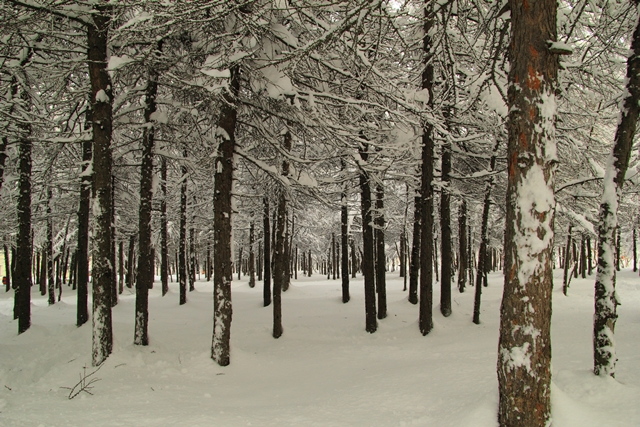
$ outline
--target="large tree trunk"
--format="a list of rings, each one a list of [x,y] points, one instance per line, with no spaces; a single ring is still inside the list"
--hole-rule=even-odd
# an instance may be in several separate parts
[[[92,181],[92,141],[84,141],[82,144],[82,158],[83,162],[81,175],[80,192],[80,197],[78,211],[78,235],[76,263],[77,309],[77,316],[76,325],[79,327],[88,321],[89,317],[88,310],[88,290],[89,268],[89,258],[88,254],[89,232],[90,201]]]
[[[181,183],[180,206],[179,235],[178,263],[179,265],[179,287],[180,291],[179,302],[180,305],[186,304],[187,300],[187,278],[186,249],[186,245],[187,197],[187,178],[188,178],[186,165],[181,165]],[[183,152],[183,157],[187,158],[187,152],[185,148]]]
[[[286,240],[285,229],[288,216],[287,209],[288,189],[282,188],[280,192],[278,202],[275,238],[274,247],[274,270],[273,293],[273,337],[278,338],[283,334],[281,303],[281,295],[286,278],[288,262],[286,248]],[[292,134],[288,131],[284,134],[283,145],[283,151],[288,153],[292,147]],[[281,174],[286,177],[289,175],[289,161],[283,160]]]
[[[603,183],[604,191],[600,208],[598,230],[598,263],[595,287],[595,307],[593,341],[594,351],[594,374],[615,376],[616,353],[614,335],[618,304],[615,293],[616,275],[614,263],[615,253],[615,235],[618,224],[617,212],[625,176],[628,166],[640,109],[640,19],[633,34],[631,48],[632,52],[627,61],[627,76],[626,95],[614,141],[613,153],[609,160]]]
[[[467,267],[468,263],[467,256],[467,237],[466,233],[467,227],[467,207],[466,200],[463,199],[459,207],[458,234],[459,249],[458,270],[458,288],[460,293],[463,293],[465,289],[467,276]]]
[[[539,0],[531,3],[510,0],[512,35],[509,55],[511,62],[508,93],[508,167],[507,206],[505,240],[505,281],[501,312],[498,360],[499,400],[498,420],[501,427],[541,427],[550,425],[551,342],[550,338],[551,298],[553,279],[552,261],[553,257],[555,197],[553,188],[555,169],[557,163],[555,136],[555,97],[558,63],[558,57],[548,47],[548,40],[556,40],[556,0]]]
[[[362,168],[360,171],[359,181],[361,192],[361,206],[363,245],[363,265],[362,269],[364,277],[365,304],[366,332],[373,333],[377,331],[376,309],[376,302],[374,252],[374,240],[372,224],[372,204],[370,174]],[[365,164],[368,157],[368,145],[366,143],[360,150],[360,157]]]
[[[93,145],[93,185],[94,193],[93,198],[95,221],[92,261],[93,295],[93,354],[92,365],[98,366],[111,354],[113,342],[111,312],[111,288],[114,269],[111,263],[111,211],[112,197],[111,188],[112,166],[111,138],[112,130],[112,107],[113,97],[111,80],[107,71],[108,48],[107,44],[110,19],[108,6],[96,6],[93,16],[94,25],[88,25],[88,45],[89,75],[91,86]]]
[[[231,284],[232,278],[232,197],[233,173],[234,164],[233,159],[235,144],[235,133],[237,117],[236,104],[236,98],[239,94],[240,78],[240,70],[238,65],[231,67],[229,85],[218,121],[218,156],[215,160],[214,205],[214,296],[214,319],[211,357],[221,366],[227,366],[230,362],[230,330],[232,318]]]
[[[384,233],[385,222],[384,213],[384,188],[382,184],[378,184],[376,190],[376,214],[374,222],[375,226],[376,264],[375,262],[376,280],[376,290],[378,302],[377,313],[378,319],[383,319],[387,317],[386,281],[386,259]]]
[[[434,151],[433,126],[429,123],[425,123],[423,127],[422,143],[421,200],[421,228],[420,251],[420,295],[419,318],[419,328],[423,336],[428,334],[433,328],[432,308],[433,304],[432,286],[433,276],[433,250],[434,246],[433,229],[433,191],[432,187],[434,163]],[[434,24],[433,3],[428,1],[424,6],[423,41],[423,51],[425,67],[422,76],[422,89],[429,92],[429,104],[433,107],[434,70],[433,59],[434,55],[431,35],[431,31]]]
[[[18,232],[16,244],[16,252],[14,257],[15,263],[13,276],[15,288],[15,295],[14,318],[18,318],[18,334],[22,333],[29,329],[31,321],[31,273],[32,251],[31,220],[31,182],[32,160],[32,142],[27,136],[20,138],[19,147],[19,180],[18,185],[19,191],[17,203],[18,227]]]
[[[263,216],[263,229],[264,249],[263,262],[264,266],[263,289],[263,306],[266,307],[271,304],[271,244],[270,239],[271,235],[270,226],[270,218],[269,201],[267,197],[263,197],[263,202],[264,207]]]
[[[440,311],[444,317],[450,316],[452,311],[451,302],[452,255],[451,216],[451,207],[449,187],[451,168],[451,142],[443,144],[441,164],[442,184],[440,204],[441,246],[441,288]]]
[[[154,277],[153,264],[152,232],[151,228],[153,189],[155,128],[152,119],[152,115],[156,110],[156,101],[158,81],[158,73],[151,67],[149,71],[147,86],[145,93],[145,104],[144,117],[146,126],[143,131],[142,148],[142,160],[140,178],[139,238],[138,249],[138,265],[136,285],[136,306],[134,340],[134,345],[148,345],[149,341],[148,334],[148,292],[152,286]]]
[[[160,187],[162,194],[160,202],[160,234],[161,256],[161,261],[160,271],[163,296],[167,294],[169,289],[168,286],[169,261],[168,256],[168,231],[167,208],[167,164],[166,157],[162,155],[161,159],[160,172],[161,172]]]

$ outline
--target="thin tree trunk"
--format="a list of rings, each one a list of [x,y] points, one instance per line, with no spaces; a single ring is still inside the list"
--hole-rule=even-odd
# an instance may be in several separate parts
[[[120,239],[119,246],[119,258],[118,262],[119,278],[118,283],[119,281],[119,294],[122,294],[124,290],[124,241]]]
[[[508,179],[506,205],[505,256],[505,279],[500,322],[500,333],[497,368],[499,387],[498,420],[500,427],[544,427],[550,425],[551,347],[550,327],[551,315],[551,294],[553,282],[552,262],[554,242],[554,230],[555,197],[553,188],[555,169],[557,163],[555,135],[555,98],[558,63],[558,57],[548,46],[548,40],[556,40],[557,4],[555,0],[542,0],[527,3],[511,0],[511,38],[509,56],[511,64],[508,80]]]
[[[349,302],[350,298],[349,281],[349,269],[348,242],[349,238],[348,233],[348,201],[345,187],[343,186],[341,197],[341,239],[342,255],[341,260],[342,278],[342,302],[345,303]],[[345,166],[344,160],[341,160],[341,168],[344,172]]]
[[[255,255],[254,251],[255,237],[255,226],[253,221],[250,222],[249,239],[249,258],[248,262],[249,262],[248,268],[249,276],[249,287],[254,289],[255,285]]]
[[[373,333],[377,331],[376,309],[375,268],[374,263],[374,239],[372,225],[372,204],[370,176],[368,172],[361,168],[360,172],[359,181],[361,192],[361,205],[363,244],[363,267],[365,298],[366,332]],[[368,157],[368,144],[364,144],[360,149],[360,157],[365,164]]]
[[[167,208],[167,161],[165,156],[161,156],[160,171],[161,175],[160,180],[161,199],[160,202],[160,238],[161,252],[160,271],[163,296],[167,294],[169,289],[168,286],[169,261],[168,252],[168,231]]]
[[[134,283],[134,258],[135,238],[135,234],[131,234],[129,240],[128,254],[127,261],[126,284],[128,288],[132,288]]]
[[[460,293],[464,292],[466,285],[468,260],[467,259],[467,238],[466,234],[467,226],[467,204],[465,199],[463,199],[459,207],[458,230],[459,252],[459,257],[458,262],[459,266],[458,271],[458,288]]]
[[[386,279],[386,259],[384,233],[385,222],[384,211],[384,188],[382,184],[378,184],[376,190],[376,200],[375,204],[376,210],[376,215],[374,221],[375,225],[374,232],[375,230],[376,260],[375,266],[376,278],[376,290],[378,302],[377,313],[378,319],[383,319],[387,317]]]
[[[411,252],[409,270],[409,292],[408,299],[411,304],[418,304],[418,286],[420,267],[420,258],[421,236],[422,200],[420,196],[416,196],[414,199],[414,210],[413,233],[412,249]]]
[[[637,273],[637,230],[634,226],[633,231],[633,271]]]
[[[449,187],[451,168],[451,143],[447,142],[442,146],[441,173],[442,186],[440,204],[441,246],[441,288],[440,311],[444,317],[450,316],[452,311],[451,302],[451,295],[452,267],[452,244],[451,221],[451,206]]]
[[[626,95],[615,135],[613,152],[608,164],[603,183],[604,191],[600,207],[598,231],[598,264],[595,287],[595,307],[593,340],[594,348],[594,374],[615,376],[616,353],[614,337],[618,302],[615,295],[616,273],[613,264],[615,253],[615,232],[619,226],[617,216],[618,208],[625,176],[629,162],[640,109],[640,19],[633,34],[631,46],[633,53],[627,60],[627,76]]]
[[[4,252],[5,272],[6,272],[5,279],[5,286],[6,290],[4,291],[8,292],[11,288],[11,276],[10,259],[8,246],[4,243],[3,250],[4,248]]]
[[[270,226],[270,218],[269,201],[267,197],[263,197],[263,202],[264,207],[263,216],[264,251],[263,259],[264,267],[263,294],[263,306],[266,307],[271,304],[271,267],[270,263],[271,257],[271,250],[270,239],[271,235]]]
[[[583,279],[586,278],[586,245],[584,233],[581,238],[581,241],[580,246],[581,244],[580,253],[580,274]]]
[[[235,103],[239,93],[240,79],[240,67],[236,65],[231,68],[228,89],[224,96],[225,101],[222,105],[218,123],[219,134],[218,156],[215,160],[214,207],[214,320],[211,358],[221,366],[227,366],[230,362],[230,329],[232,318],[231,283],[232,279],[232,198],[233,170],[234,166],[233,157],[235,146],[235,134],[237,115]]]
[[[136,285],[134,344],[147,346],[149,342],[148,331],[149,314],[148,309],[148,293],[153,284],[154,275],[153,266],[153,254],[151,225],[153,190],[155,128],[152,119],[152,114],[156,112],[156,101],[158,81],[158,72],[151,66],[148,73],[148,80],[145,95],[145,103],[144,118],[146,126],[143,131],[142,148],[142,160],[140,176],[139,238],[138,248],[138,265]],[[162,48],[160,42],[158,48]]]
[[[116,239],[115,216],[115,176],[111,175],[111,206],[110,215],[111,235],[110,258],[110,265],[112,270],[111,279],[111,307],[115,307],[117,305],[118,301],[117,276],[116,271]]]
[[[12,258],[15,263],[13,276],[15,288],[14,318],[18,320],[18,333],[21,334],[29,329],[31,322],[31,273],[32,253],[31,218],[31,183],[32,161],[32,141],[26,136],[19,141],[19,178],[18,185],[19,191],[17,203],[18,229],[15,254]]]
[[[54,269],[53,244],[53,223],[51,205],[53,194],[52,188],[50,186],[47,190],[47,227],[46,234],[47,232],[46,252],[47,256],[46,271],[48,298],[48,304],[51,305],[55,304],[55,291],[54,284],[55,286]]]
[[[187,282],[186,247],[186,241],[187,201],[187,183],[188,173],[185,163],[181,167],[181,183],[180,206],[179,235],[178,263],[179,265],[179,286],[180,290],[179,303],[181,305],[186,304],[187,300]],[[187,152],[185,148],[183,151],[183,157],[187,158]]]
[[[195,230],[192,226],[189,230],[189,277],[189,292],[195,291],[196,267],[196,261],[195,238]],[[193,217],[191,222],[193,223]]]
[[[274,271],[273,294],[273,337],[277,339],[283,334],[282,319],[281,293],[286,279],[288,261],[286,247],[287,236],[285,234],[286,223],[288,218],[287,205],[288,199],[287,188],[282,188],[279,195],[274,248]],[[289,130],[284,134],[282,150],[288,153],[292,147],[292,136]],[[288,178],[289,172],[289,162],[285,159],[282,163],[281,175]]]

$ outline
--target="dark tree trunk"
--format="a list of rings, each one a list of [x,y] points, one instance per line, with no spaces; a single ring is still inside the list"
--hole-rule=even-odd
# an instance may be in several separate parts
[[[89,317],[88,310],[88,291],[89,269],[89,253],[88,249],[89,237],[89,225],[90,203],[92,180],[92,141],[84,141],[82,144],[82,158],[83,162],[81,175],[80,196],[78,211],[78,234],[76,266],[77,306],[77,318],[76,325],[79,327],[88,321]],[[90,112],[86,115],[90,116]]]
[[[620,271],[620,267],[621,249],[621,231],[620,226],[619,224],[617,228],[616,249],[616,256],[615,260],[616,266],[616,271]]]
[[[349,272],[348,229],[348,204],[347,195],[343,186],[343,190],[341,194],[341,241],[342,255],[341,260],[342,278],[342,302],[345,303],[349,302],[350,298],[349,285]],[[342,169],[345,170],[345,164],[342,160]]]
[[[45,296],[47,293],[47,270],[48,260],[47,251],[45,247],[41,252],[39,265],[37,268],[38,270],[37,277],[41,296]]]
[[[149,316],[148,311],[148,291],[152,287],[154,278],[153,263],[152,233],[151,226],[153,189],[155,128],[152,119],[152,115],[156,110],[156,101],[158,81],[158,72],[151,66],[148,73],[148,80],[145,95],[145,103],[144,118],[146,126],[143,131],[142,148],[142,160],[140,178],[139,236],[138,251],[138,265],[136,285],[136,307],[134,337],[134,344],[147,346],[149,342],[148,331]]]
[[[451,302],[452,260],[451,210],[449,187],[451,168],[451,149],[450,142],[443,144],[441,164],[442,185],[440,204],[441,245],[441,288],[440,311],[444,317],[450,316],[452,311]]]
[[[22,137],[19,143],[19,178],[18,185],[19,191],[17,203],[18,231],[15,256],[11,258],[15,260],[14,283],[16,288],[15,295],[14,316],[18,321],[18,333],[21,334],[29,329],[31,321],[31,301],[31,274],[32,252],[31,219],[31,183],[32,161],[32,141],[27,137]]]
[[[633,271],[636,272],[637,270],[637,231],[635,227],[634,226],[633,233]],[[6,254],[6,249],[5,252]]]
[[[384,233],[385,222],[384,211],[384,188],[382,184],[379,184],[376,189],[376,214],[374,222],[375,226],[376,264],[375,262],[376,280],[376,290],[378,302],[377,313],[378,319],[383,319],[387,317],[386,281],[386,259]]]
[[[7,291],[8,293],[11,288],[11,277],[10,258],[8,246],[5,244],[3,248],[4,249],[4,253],[5,271],[6,272],[5,279],[5,283],[6,293]]]
[[[160,204],[160,238],[161,252],[160,271],[162,287],[162,296],[166,295],[168,292],[168,272],[169,268],[168,245],[168,231],[167,208],[167,165],[166,156],[161,157],[160,171],[161,175],[160,182],[161,197]]]
[[[586,245],[584,233],[581,238],[580,257],[580,274],[583,279],[586,278]]]
[[[282,188],[278,198],[277,219],[275,229],[274,256],[273,308],[273,337],[277,339],[282,335],[283,331],[282,322],[281,299],[281,293],[286,279],[288,262],[286,250],[286,245],[287,237],[285,233],[286,224],[288,216],[287,209],[288,189]],[[284,134],[282,150],[288,153],[292,147],[292,134],[288,131]],[[283,159],[281,175],[288,178],[289,172],[289,162]]]
[[[311,277],[312,275],[313,268],[312,263],[312,257],[311,250],[309,250],[308,259],[308,276]]]
[[[258,243],[258,256],[256,269],[257,271],[257,279],[258,281],[262,281],[263,277],[262,278],[263,266],[263,262],[262,258],[264,253],[262,247],[262,243],[260,240]]]
[[[564,295],[566,296],[568,290],[570,279],[569,275],[571,259],[571,248],[573,243],[571,234],[572,232],[572,226],[570,223],[567,236],[567,241],[564,253],[565,252],[563,266],[564,264],[563,273],[563,285],[562,290]]]
[[[55,291],[54,284],[55,286],[54,269],[53,246],[53,221],[52,216],[51,203],[53,196],[53,192],[51,186],[47,190],[47,228],[46,232],[47,236],[46,249],[46,274],[48,297],[48,304],[51,305],[55,304]]]
[[[606,172],[603,184],[604,192],[600,207],[598,231],[598,264],[595,288],[595,308],[593,341],[594,339],[594,374],[615,376],[616,355],[614,337],[618,303],[615,296],[616,273],[611,263],[615,255],[615,233],[619,225],[617,221],[617,212],[625,176],[629,162],[640,109],[640,19],[633,34],[631,49],[634,53],[627,59],[627,77],[626,94],[614,140],[613,157]]]
[[[255,255],[254,251],[255,237],[255,229],[254,222],[252,221],[250,222],[249,239],[249,258],[248,262],[249,262],[248,268],[249,276],[249,286],[254,289],[256,280],[255,275]]]
[[[466,200],[463,199],[459,209],[459,220],[458,222],[459,226],[458,230],[459,250],[459,257],[458,262],[459,266],[458,273],[458,286],[459,292],[463,293],[465,289],[467,276],[467,267],[468,263],[467,256],[467,237],[466,233],[467,227],[467,207]]]
[[[358,270],[358,262],[356,250],[355,246],[355,242],[353,238],[352,237],[350,242],[351,250],[351,274],[352,272],[351,278],[356,278],[356,274]]]
[[[433,271],[433,251],[434,247],[433,226],[433,191],[432,187],[434,163],[434,152],[433,125],[424,122],[422,139],[421,186],[421,205],[420,274],[420,291],[419,328],[423,336],[428,334],[433,329],[433,317],[432,313],[433,299],[432,291]],[[433,2],[425,3],[423,29],[423,60],[425,67],[421,77],[421,88],[427,90],[429,95],[429,105],[433,107],[434,66],[433,62],[434,52],[431,36],[431,30],[435,23],[434,21]]]
[[[422,229],[421,221],[422,211],[422,200],[420,196],[416,196],[414,200],[413,238],[409,269],[409,292],[408,299],[411,304],[418,304],[418,287],[420,267],[421,228]]]
[[[119,279],[118,278],[119,285],[119,294],[122,294],[124,290],[124,254],[124,241],[120,240],[119,245],[119,256],[118,265],[119,275],[118,273]]]
[[[271,245],[270,239],[271,235],[270,226],[270,218],[269,201],[267,197],[264,197],[263,201],[264,207],[263,217],[264,251],[263,261],[264,265],[263,297],[263,304],[265,308],[271,304],[271,267],[270,263],[271,257]]]
[[[93,139],[93,198],[95,222],[92,261],[93,301],[93,355],[92,364],[98,367],[111,353],[113,344],[111,310],[112,277],[114,273],[111,262],[111,215],[112,195],[111,188],[112,166],[111,138],[112,130],[112,107],[113,97],[111,80],[107,70],[108,49],[107,45],[110,22],[110,11],[107,6],[96,6],[92,14],[94,25],[88,25],[88,44],[89,76],[91,84],[91,103]]]
[[[196,261],[195,238],[195,230],[192,226],[189,230],[189,292],[195,291],[196,267]],[[193,217],[192,220],[193,223]]]
[[[481,239],[479,251],[475,285],[473,322],[480,325],[480,315],[481,295],[483,284],[486,286],[486,279],[489,268],[489,259],[488,246],[489,242],[488,229],[488,224],[491,202],[491,193],[494,183],[494,178],[492,175],[487,182],[485,188],[481,229]],[[497,157],[497,151],[499,147],[499,143],[497,141],[490,161],[489,169],[492,173],[495,170]]]
[[[372,226],[372,201],[370,175],[366,170],[360,169],[359,181],[361,192],[361,206],[363,245],[363,269],[365,298],[366,332],[373,333],[377,331],[376,309],[375,268],[375,257],[374,238]],[[368,145],[364,144],[360,149],[360,156],[365,165],[368,158]]]
[[[135,234],[131,234],[129,239],[129,243],[127,260],[126,273],[126,285],[128,288],[132,288],[134,283],[134,258],[135,238]]]
[[[218,121],[218,128],[222,130],[219,134],[218,156],[215,160],[214,205],[214,299],[214,320],[211,357],[221,366],[227,366],[230,362],[230,329],[232,318],[231,283],[232,279],[232,208],[233,158],[235,146],[235,134],[237,115],[235,103],[239,93],[240,79],[240,67],[236,65],[230,69],[230,80]]]
[[[181,183],[180,206],[179,237],[178,262],[179,268],[179,286],[180,290],[179,303],[181,305],[186,304],[187,300],[187,282],[186,247],[186,241],[187,201],[187,183],[188,173],[185,163],[181,167]],[[187,152],[185,148],[183,152],[183,157],[187,158]]]
[[[111,202],[112,202],[110,214],[111,233],[110,264],[112,269],[111,282],[111,306],[114,307],[117,305],[118,301],[117,276],[116,271],[116,239],[115,216],[115,176],[111,175]]]
[[[335,233],[332,233],[331,240],[331,247],[329,253],[329,254],[331,258],[331,270],[333,275],[332,279],[335,280],[336,278],[336,269],[337,271],[336,264],[336,248]]]
[[[557,4],[555,0],[542,0],[526,3],[510,0],[512,33],[509,56],[511,63],[508,92],[508,180],[506,204],[505,257],[505,279],[501,311],[498,362],[499,400],[498,419],[500,427],[544,427],[550,424],[551,347],[550,330],[553,275],[552,264],[554,241],[553,231],[555,204],[553,185],[556,164],[555,119],[555,98],[558,63],[558,56],[549,49],[548,40],[556,40]]]

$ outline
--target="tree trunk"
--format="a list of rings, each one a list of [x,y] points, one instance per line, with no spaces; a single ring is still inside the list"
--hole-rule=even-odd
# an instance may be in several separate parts
[[[160,180],[161,199],[160,202],[160,241],[161,249],[160,272],[163,296],[167,294],[169,289],[168,286],[169,263],[168,250],[168,231],[167,208],[167,161],[165,156],[161,156],[160,171],[161,175]]]
[[[341,260],[342,278],[341,276],[342,284],[342,302],[345,303],[349,302],[350,298],[349,281],[349,257],[348,242],[349,238],[348,231],[348,201],[345,187],[344,186],[341,195],[341,241],[342,255]],[[345,162],[341,160],[342,170],[345,170]]]
[[[616,266],[616,271],[620,271],[620,267],[621,249],[621,233],[620,226],[619,224],[617,228],[616,249],[616,260],[615,258]]]
[[[153,163],[154,155],[155,129],[152,114],[156,112],[156,101],[158,81],[158,74],[152,66],[148,72],[148,80],[145,95],[145,103],[144,118],[146,126],[143,130],[142,149],[142,160],[140,176],[139,238],[138,245],[138,265],[136,285],[136,290],[134,344],[147,346],[149,342],[148,331],[149,316],[148,311],[148,291],[152,287],[154,278],[153,263],[152,232],[151,226],[152,210],[154,167]]]
[[[180,206],[179,235],[178,263],[179,265],[179,286],[180,290],[179,303],[181,305],[186,304],[187,300],[187,283],[186,244],[187,198],[187,185],[188,171],[186,166],[184,163],[181,167],[181,183]],[[187,152],[185,148],[183,151],[183,157],[187,158]]]
[[[383,319],[387,317],[386,279],[386,259],[384,233],[385,222],[384,211],[384,188],[382,184],[378,184],[376,190],[376,200],[375,205],[376,209],[376,213],[374,221],[375,226],[376,264],[375,262],[376,284],[376,290],[378,303],[377,312],[377,319]]]
[[[570,223],[567,235],[567,241],[564,253],[563,266],[563,283],[562,292],[566,297],[569,285],[570,278],[569,275],[570,264],[571,262],[571,248],[573,243],[572,238],[572,226]]]
[[[467,238],[466,234],[467,226],[467,206],[466,201],[464,198],[459,207],[458,230],[459,252],[459,257],[458,262],[459,266],[458,271],[458,288],[460,293],[463,293],[465,289],[467,276],[467,267],[468,263],[467,256]]]
[[[32,252],[31,219],[31,183],[32,161],[32,141],[26,136],[19,139],[19,178],[18,185],[19,191],[17,203],[18,231],[15,254],[12,258],[15,262],[15,268],[13,276],[15,287],[14,318],[18,319],[18,333],[21,334],[29,329],[31,321],[31,274]]]
[[[580,274],[583,279],[587,278],[586,277],[586,245],[584,233],[581,238],[580,249]]]
[[[592,274],[593,263],[592,260],[592,251],[591,238],[589,235],[587,238],[587,267],[588,271],[587,274],[590,275]]]
[[[422,143],[421,184],[421,210],[420,269],[420,292],[419,329],[423,336],[427,335],[433,328],[432,308],[433,304],[432,286],[433,276],[433,251],[434,245],[433,228],[433,185],[434,153],[433,126],[426,121],[423,127]],[[429,95],[429,106],[433,106],[434,67],[433,60],[434,55],[431,32],[435,22],[432,2],[427,2],[424,7],[423,38],[423,60],[425,67],[421,77],[421,86],[423,90],[427,90]]]
[[[361,205],[363,245],[363,267],[365,298],[366,332],[373,333],[377,331],[376,309],[375,268],[374,263],[374,239],[372,225],[372,205],[370,176],[368,172],[361,168],[360,172],[359,181],[361,192]],[[368,158],[368,144],[364,144],[360,149],[360,156],[365,165]]]
[[[255,285],[255,255],[254,251],[255,237],[255,226],[253,221],[250,222],[249,239],[249,263],[248,267],[249,275],[249,287],[254,289]]]
[[[271,267],[270,263],[271,255],[270,235],[271,237],[270,224],[270,218],[269,201],[267,197],[263,197],[263,202],[264,207],[263,216],[263,227],[264,249],[263,262],[264,266],[263,291],[263,306],[266,307],[271,304]]]
[[[119,246],[119,257],[118,264],[119,276],[118,280],[119,284],[119,294],[122,294],[124,290],[124,241],[120,239]]]
[[[277,215],[274,248],[274,270],[273,293],[273,337],[277,339],[282,335],[283,331],[282,322],[281,299],[281,293],[286,279],[288,260],[287,261],[286,244],[287,238],[285,234],[286,223],[288,216],[287,209],[288,193],[288,188],[281,188],[278,201]],[[282,148],[284,152],[289,153],[292,147],[292,136],[289,130],[284,135]],[[283,159],[281,175],[288,178],[289,172],[289,162]]]
[[[195,238],[195,230],[192,226],[189,230],[189,273],[188,277],[189,285],[189,292],[195,291],[196,267],[196,261]],[[193,223],[193,217],[191,222]]]
[[[414,209],[413,236],[412,247],[409,266],[409,292],[408,299],[411,304],[418,304],[418,286],[420,267],[421,230],[422,201],[421,196],[416,196],[414,199]]]
[[[633,229],[633,272],[637,272],[637,231],[635,227]]]
[[[46,210],[47,214],[47,225],[46,232],[47,236],[46,249],[47,260],[46,265],[46,275],[48,298],[48,304],[51,305],[55,304],[55,291],[54,284],[55,286],[54,270],[53,247],[53,221],[52,216],[51,203],[53,196],[53,192],[51,186],[47,190],[47,206]]]
[[[444,317],[450,316],[452,311],[451,302],[452,260],[452,244],[451,221],[451,207],[449,187],[451,168],[451,142],[445,142],[442,148],[441,172],[442,176],[442,184],[440,204],[441,248],[441,288],[440,311]]]
[[[603,183],[604,191],[600,208],[598,230],[598,263],[595,287],[595,307],[593,340],[594,346],[594,374],[615,376],[616,353],[614,335],[618,304],[615,293],[616,273],[613,265],[615,254],[615,233],[619,226],[617,216],[619,202],[621,198],[624,179],[629,162],[640,109],[640,19],[633,34],[631,49],[634,53],[627,59],[627,82],[624,103],[615,136],[612,156],[609,160]]]
[[[10,259],[8,246],[4,243],[3,250],[4,248],[4,252],[5,274],[5,288],[6,288],[5,292],[9,292],[11,288],[11,276]]]
[[[231,285],[232,275],[232,191],[234,162],[233,158],[235,146],[235,134],[237,115],[235,103],[239,93],[240,77],[240,66],[236,65],[231,68],[229,86],[224,96],[225,101],[222,105],[218,123],[218,156],[215,160],[214,207],[214,310],[214,321],[211,357],[221,366],[227,366],[230,362],[230,329],[232,317]]]
[[[111,310],[111,292],[113,269],[111,262],[111,213],[112,195],[111,188],[112,166],[111,138],[112,130],[112,107],[113,97],[111,80],[107,70],[108,49],[107,44],[110,19],[108,6],[95,6],[93,17],[94,25],[88,25],[88,45],[89,75],[91,86],[93,145],[93,198],[95,222],[93,235],[94,239],[92,259],[93,301],[93,357],[92,362],[93,366],[98,366],[111,354],[113,344]]]
[[[112,203],[110,213],[111,234],[110,263],[112,269],[111,282],[111,306],[114,307],[118,304],[118,300],[117,277],[116,272],[116,239],[115,216],[115,176],[111,175],[111,201]]]
[[[75,280],[77,288],[77,316],[76,325],[79,327],[88,321],[89,317],[88,310],[88,291],[89,269],[89,253],[88,249],[89,237],[89,226],[90,204],[92,181],[92,141],[84,141],[82,144],[82,167],[80,189],[80,197],[78,211],[78,234],[76,266],[76,275]],[[86,114],[90,117],[90,111]]]
[[[550,425],[551,345],[550,330],[553,275],[552,264],[554,241],[553,233],[555,198],[553,187],[555,168],[557,163],[555,136],[555,97],[558,63],[558,56],[550,52],[547,44],[549,40],[556,41],[556,0],[542,0],[527,3],[510,0],[512,33],[509,56],[511,63],[508,92],[508,175],[505,244],[505,280],[501,311],[498,362],[499,399],[498,420],[501,427],[541,427]]]

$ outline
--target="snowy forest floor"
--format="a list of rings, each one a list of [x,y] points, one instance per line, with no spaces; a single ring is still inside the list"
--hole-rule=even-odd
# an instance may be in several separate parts
[[[70,401],[68,388],[77,383],[85,365],[91,371],[91,326],[75,327],[75,294],[64,286],[62,302],[50,307],[34,286],[32,297],[32,327],[19,337],[12,316],[13,292],[0,294],[0,427],[50,426],[226,426],[421,426],[496,427],[497,399],[496,361],[502,279],[499,273],[489,275],[489,287],[483,289],[481,325],[472,324],[473,288],[461,295],[454,289],[453,315],[444,319],[434,304],[434,331],[422,338],[417,325],[418,307],[409,303],[396,272],[387,275],[389,317],[381,321],[375,335],[364,332],[363,278],[351,279],[351,302],[342,304],[339,280],[328,280],[319,275],[292,281],[292,286],[283,296],[284,335],[277,341],[271,337],[272,307],[262,308],[262,282],[250,290],[245,279],[233,282],[232,364],[222,369],[210,359],[212,324],[212,284],[198,281],[185,306],[179,306],[177,284],[172,282],[170,293],[162,299],[158,282],[150,293],[150,346],[140,347],[132,345],[135,295],[126,288],[114,310],[114,351],[97,373],[92,395],[84,393]],[[553,371],[552,404],[553,427],[640,426],[640,277],[627,269],[618,274],[618,292],[621,299],[616,334],[619,361],[616,380],[592,375],[592,328],[594,275],[587,279],[573,279],[568,298],[561,294],[561,270],[555,272],[552,327]],[[439,302],[439,283],[434,285],[434,300]]]

